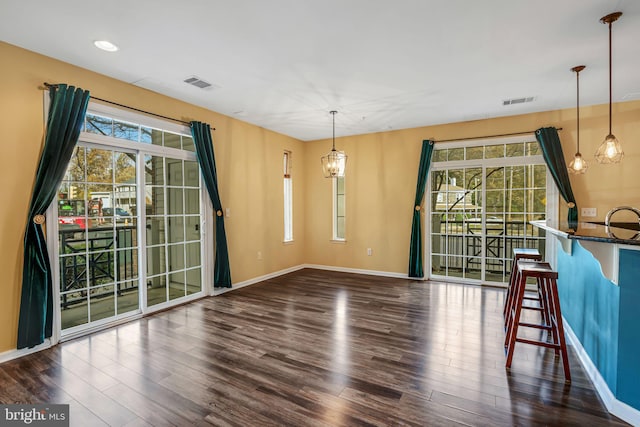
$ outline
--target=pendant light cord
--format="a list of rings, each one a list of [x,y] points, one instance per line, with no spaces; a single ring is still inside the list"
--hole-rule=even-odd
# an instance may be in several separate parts
[[[579,104],[580,106],[579,98],[580,100],[579,93],[579,75],[580,71],[576,71],[576,81],[577,91],[576,89],[577,97],[577,105],[576,109],[577,113],[577,153],[580,153],[579,142],[580,144],[580,123]]]
[[[330,113],[332,114],[333,118],[333,138],[332,151],[336,151],[335,148],[335,114],[338,112],[336,111],[331,111]]]
[[[613,134],[612,133],[612,21],[609,22],[609,135]]]
[[[576,156],[580,154],[580,150],[579,146],[580,142],[580,114],[579,110],[580,102],[579,87],[580,89],[579,82],[579,76],[580,72],[584,70],[586,67],[585,65],[577,65],[570,70],[576,73],[576,119],[577,129],[576,148],[577,148],[576,152]]]

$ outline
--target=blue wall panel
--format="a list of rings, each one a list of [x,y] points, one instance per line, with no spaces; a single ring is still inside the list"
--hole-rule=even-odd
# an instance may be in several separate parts
[[[620,271],[619,275],[620,295],[619,357],[618,364],[617,398],[635,408],[640,408],[640,251],[620,249],[619,254],[619,261]]]
[[[618,318],[620,299],[620,288],[603,276],[600,265],[590,252],[583,248],[576,240],[572,240],[572,255],[567,254],[558,242],[557,256],[558,272],[558,287],[562,313],[611,391],[616,394],[618,377],[617,373],[618,355],[618,333],[619,325]]]

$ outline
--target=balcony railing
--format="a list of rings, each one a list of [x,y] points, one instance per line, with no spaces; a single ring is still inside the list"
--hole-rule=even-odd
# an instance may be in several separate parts
[[[135,240],[137,231],[135,225],[116,225],[115,229],[105,225],[82,230],[76,229],[59,229],[60,255],[60,277],[61,307],[63,308],[86,301],[88,289],[98,286],[104,286],[91,292],[91,299],[99,299],[113,294],[109,289],[108,285],[117,285],[117,290],[119,294],[129,289],[137,288],[138,267],[137,252]]]
[[[432,224],[432,270],[437,274],[444,274],[445,267],[454,272],[465,272],[465,276],[474,276],[479,277],[482,267],[482,256],[483,246],[482,225],[479,221],[457,220],[449,220],[440,224],[440,235],[433,231],[438,229],[438,224]],[[507,279],[511,270],[511,259],[514,248],[537,248],[544,257],[545,245],[545,232],[522,221],[487,221],[485,227],[486,234],[484,248],[485,271],[495,277],[502,277]]]

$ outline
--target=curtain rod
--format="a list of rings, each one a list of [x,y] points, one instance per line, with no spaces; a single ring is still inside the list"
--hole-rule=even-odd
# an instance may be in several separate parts
[[[513,136],[529,134],[534,134],[535,130],[531,131],[527,131],[511,133],[503,134],[499,134],[482,136],[462,138],[453,139],[439,140],[435,140],[436,143],[446,142],[459,141],[472,140],[492,138],[501,137]],[[564,129],[562,128],[557,128],[558,132]]]
[[[90,98],[96,100],[127,109],[153,116],[177,122],[189,127],[191,126],[191,123],[178,119],[158,114],[154,113],[144,110],[122,104],[96,97],[91,95]],[[52,84],[44,82],[44,84],[47,89],[51,87],[57,87],[57,84]],[[215,128],[210,128],[215,131]]]

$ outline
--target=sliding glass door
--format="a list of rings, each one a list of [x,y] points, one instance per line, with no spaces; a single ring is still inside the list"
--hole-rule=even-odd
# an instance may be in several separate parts
[[[528,221],[545,219],[547,215],[547,172],[536,142],[519,139],[514,141],[485,143],[466,146],[445,145],[441,148],[436,146],[430,177],[430,255],[431,277],[494,284],[504,284],[508,279],[511,266],[512,249],[516,247],[538,248],[543,254],[545,249],[544,235],[530,225]]]
[[[205,218],[211,216],[209,204],[204,203],[200,170],[195,154],[195,147],[186,127],[169,131],[96,114],[92,111],[86,116],[85,126],[49,215],[57,218],[56,225],[47,228],[52,253],[58,300],[60,338],[73,337],[136,315],[169,307],[204,295],[204,276],[211,274],[202,262],[205,258],[203,241]]]

